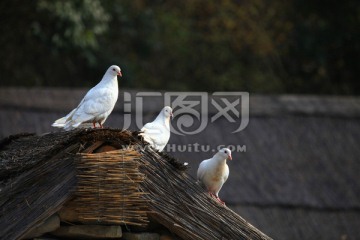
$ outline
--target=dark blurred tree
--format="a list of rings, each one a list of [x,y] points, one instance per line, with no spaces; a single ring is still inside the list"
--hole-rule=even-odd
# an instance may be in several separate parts
[[[109,1],[106,8],[114,10],[111,26],[119,27],[118,32],[111,28],[104,43],[110,41],[108,53],[115,50],[120,56],[131,57],[126,64],[129,69],[130,84],[135,87],[148,87],[156,89],[195,90],[201,91],[230,90],[243,90],[263,92],[282,91],[279,76],[284,72],[277,50],[277,44],[283,44],[292,24],[281,20],[283,13],[276,11],[280,4],[270,5],[264,0],[251,1],[240,4],[235,1],[218,1],[212,0],[204,1],[194,0],[174,1],[136,1],[128,0],[116,5]],[[261,18],[265,21],[257,21]],[[277,21],[275,27],[273,21]]]
[[[97,82],[109,64],[118,64],[123,68],[124,76],[119,84],[123,87],[144,88],[184,91],[190,90],[203,91],[239,90],[261,93],[285,93],[360,94],[360,84],[356,77],[360,74],[359,60],[360,52],[359,24],[360,20],[360,5],[357,0],[350,0],[343,2],[306,2],[298,0],[283,1],[249,0],[229,0],[219,1],[211,0],[155,1],[135,0],[94,0],[55,1],[38,0],[34,1],[1,1],[0,18],[3,36],[0,36],[0,52],[4,61],[0,64],[1,85],[54,86],[88,86]]]
[[[1,31],[0,44],[2,64],[0,64],[0,71],[1,85],[46,86],[78,86],[91,85],[92,83],[86,83],[86,79],[90,74],[85,71],[88,67],[97,63],[94,53],[98,50],[98,37],[106,31],[110,17],[103,9],[100,1],[86,0],[60,0],[48,1],[44,0],[30,1],[14,1],[0,1],[0,17]]]
[[[356,0],[349,0],[341,2],[332,0],[324,2],[318,1],[305,1],[295,0],[288,14],[288,19],[292,21],[294,26],[291,36],[288,42],[286,51],[281,54],[287,71],[292,77],[283,81],[286,92],[318,93],[323,94],[360,94],[360,81],[358,80],[360,73],[360,2]]]

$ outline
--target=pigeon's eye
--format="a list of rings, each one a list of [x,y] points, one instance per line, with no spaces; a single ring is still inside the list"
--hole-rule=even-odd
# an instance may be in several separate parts
[[[114,71],[115,71],[115,68],[111,69]]]
[[[227,154],[227,151],[226,150],[223,152]]]

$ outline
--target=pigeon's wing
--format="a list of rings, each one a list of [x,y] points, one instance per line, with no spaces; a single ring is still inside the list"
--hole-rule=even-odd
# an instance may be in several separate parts
[[[78,106],[74,109],[68,114],[66,116],[56,120],[52,125],[54,127],[59,127],[61,128],[65,126],[67,122],[71,121],[73,116],[79,108],[79,107],[83,105],[83,103],[89,99],[90,99],[91,93],[91,92],[93,89],[94,88],[90,89],[78,105]]]
[[[144,125],[144,127],[140,130],[144,133],[141,134],[147,142],[152,143],[157,145],[161,145],[166,144],[168,140],[166,136],[166,127],[163,125],[155,122],[151,122]]]
[[[219,182],[218,188],[215,191],[216,196],[218,196],[219,193],[223,185],[226,181],[229,175],[229,168],[227,164],[225,164],[224,171],[222,174],[223,174],[222,177],[222,178]]]
[[[209,161],[209,158],[208,160],[204,160],[200,163],[197,173],[197,177],[198,181],[203,181],[204,176],[207,170],[207,166]]]
[[[93,89],[94,88],[90,89],[81,101],[78,106],[74,109],[68,114],[66,116],[56,120],[52,125],[54,127],[59,127],[61,128],[65,126],[67,122],[71,121],[73,116],[79,108],[79,107],[83,105],[84,102],[88,99],[89,99],[89,95],[92,95],[90,94],[89,94]]]
[[[227,164],[225,164],[225,166],[223,180],[224,184],[227,180],[229,175],[229,168]]]
[[[80,123],[88,121],[94,118],[95,117],[105,113],[112,109],[113,107],[112,101],[110,99],[111,97],[108,89],[97,89],[99,90],[95,91],[92,89],[90,89],[94,91],[89,91],[79,105],[68,119],[75,123]]]
[[[141,130],[141,131],[150,136],[155,136],[163,134],[165,129],[164,128],[162,125],[155,122],[151,122],[146,124],[145,124]]]
[[[148,129],[145,126],[146,126],[150,123],[147,124],[141,129],[141,133],[139,135],[143,137],[144,140],[152,146],[153,146],[154,148],[155,144],[153,140],[148,133]]]

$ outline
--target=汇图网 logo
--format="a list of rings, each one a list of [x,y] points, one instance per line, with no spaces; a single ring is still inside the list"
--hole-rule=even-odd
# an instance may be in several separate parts
[[[226,120],[233,128],[232,133],[240,132],[241,130],[245,129],[249,122],[249,92],[215,92],[211,94],[204,92],[139,92],[132,94],[128,92],[124,92],[124,124],[123,128],[129,128],[132,120],[135,116],[136,125],[140,130],[143,125],[143,114],[146,104],[155,103],[159,104],[159,110],[164,106],[172,106],[175,119],[171,123],[172,127],[171,132],[178,135],[191,135],[199,133],[205,129],[209,123],[216,123],[219,119]]]

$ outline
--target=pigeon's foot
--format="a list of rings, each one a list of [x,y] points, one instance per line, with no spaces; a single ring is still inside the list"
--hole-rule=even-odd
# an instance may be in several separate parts
[[[218,197],[215,198],[221,203],[221,204],[225,206],[225,202],[223,201]]]
[[[225,202],[223,201],[216,195],[211,192],[208,192],[211,197],[214,198],[220,203],[225,206]]]

